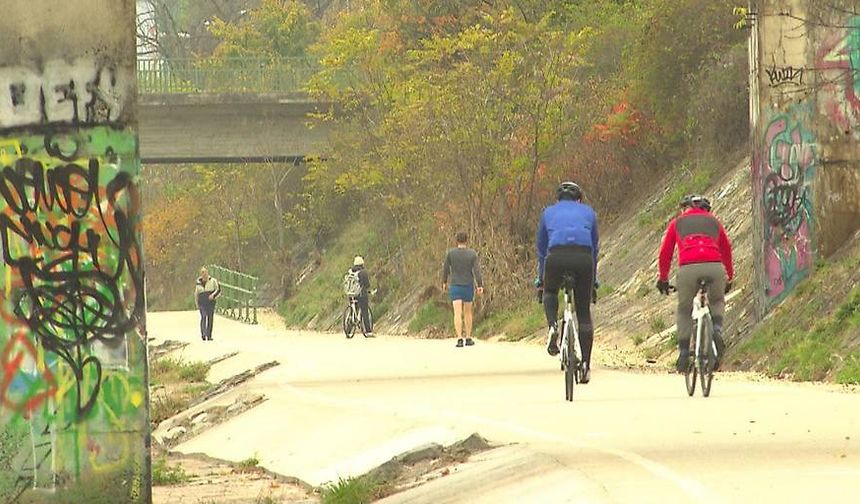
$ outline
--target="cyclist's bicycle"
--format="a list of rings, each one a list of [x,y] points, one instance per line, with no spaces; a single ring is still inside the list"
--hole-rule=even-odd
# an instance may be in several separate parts
[[[707,293],[709,281],[704,279],[699,279],[699,288],[693,303],[692,317],[695,323],[694,332],[691,339],[690,359],[685,374],[686,387],[689,396],[693,396],[695,392],[697,376],[700,380],[703,397],[709,397],[717,356],[717,349],[713,337],[713,323],[708,302],[708,297]]]
[[[581,355],[581,349],[573,304],[573,277],[565,274],[562,279],[564,302],[564,311],[558,325],[561,336],[560,355],[561,369],[565,374],[565,397],[567,401],[572,401],[574,385],[582,381],[584,370]]]
[[[355,334],[358,327],[364,336],[368,338],[368,333],[362,321],[361,314],[361,310],[358,304],[358,296],[347,296],[349,303],[344,312],[342,319],[342,328],[347,339],[352,338]],[[368,316],[372,322],[372,311],[368,305]]]

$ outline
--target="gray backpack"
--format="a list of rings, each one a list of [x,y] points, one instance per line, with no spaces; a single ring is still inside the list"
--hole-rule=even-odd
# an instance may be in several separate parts
[[[343,278],[343,285],[344,293],[348,296],[358,296],[361,291],[360,280],[359,282],[358,271],[351,270],[350,268]]]

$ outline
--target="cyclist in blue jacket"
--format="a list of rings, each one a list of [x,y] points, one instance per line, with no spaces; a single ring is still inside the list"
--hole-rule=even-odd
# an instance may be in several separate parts
[[[547,341],[547,352],[553,356],[559,354],[557,321],[559,304],[558,296],[564,274],[571,275],[574,281],[573,294],[584,367],[583,383],[590,382],[590,363],[594,332],[590,308],[597,286],[597,262],[599,242],[598,235],[597,216],[593,209],[582,202],[583,190],[574,182],[562,182],[557,190],[558,203],[544,209],[537,234],[538,278],[538,288],[543,290],[543,301],[549,329]]]

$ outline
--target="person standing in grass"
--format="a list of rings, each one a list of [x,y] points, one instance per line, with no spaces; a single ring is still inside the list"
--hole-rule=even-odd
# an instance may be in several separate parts
[[[446,253],[443,264],[442,281],[442,291],[448,290],[449,298],[453,305],[454,317],[454,326],[457,339],[456,347],[471,346],[475,344],[471,337],[473,322],[473,304],[475,293],[479,295],[483,294],[483,283],[480,266],[477,254],[473,249],[467,247],[468,235],[462,231],[456,234],[456,247],[449,249]]]

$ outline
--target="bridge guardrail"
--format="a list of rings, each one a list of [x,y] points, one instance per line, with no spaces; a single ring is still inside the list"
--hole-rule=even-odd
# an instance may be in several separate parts
[[[306,91],[309,79],[318,70],[318,62],[309,58],[260,59],[236,58],[219,59],[209,58],[174,58],[172,59],[142,59],[137,61],[138,90],[140,94],[158,94],[185,93],[300,92]]]
[[[257,291],[258,277],[246,274],[216,265],[211,265],[207,267],[211,275],[218,280],[222,290],[222,294],[216,306],[216,311],[220,314],[239,321],[254,324],[258,324],[257,313]]]

